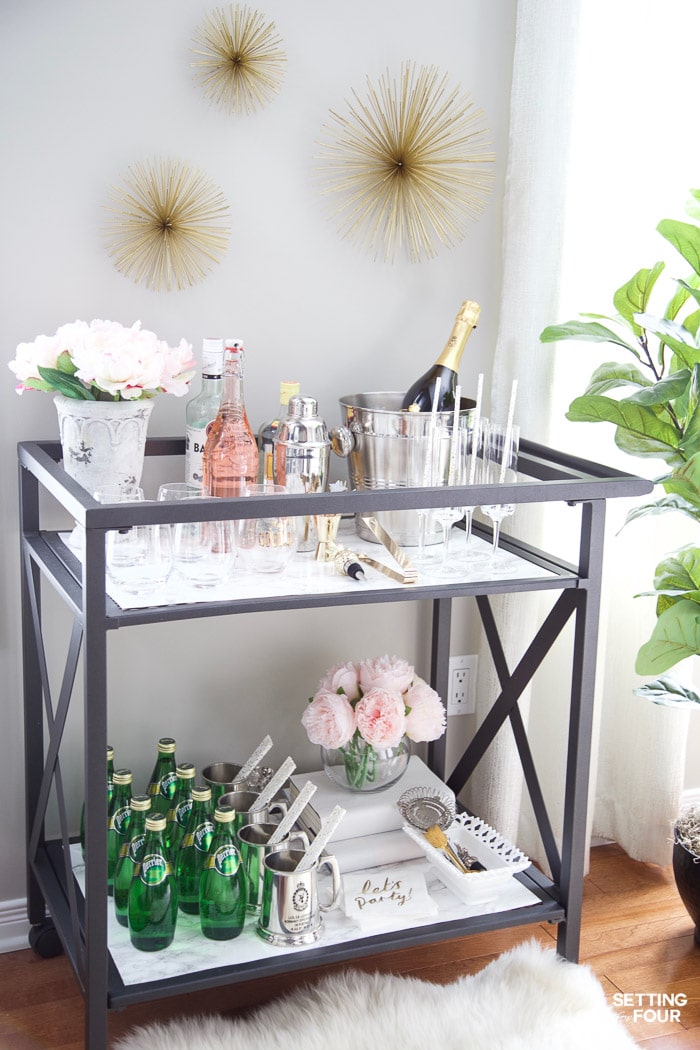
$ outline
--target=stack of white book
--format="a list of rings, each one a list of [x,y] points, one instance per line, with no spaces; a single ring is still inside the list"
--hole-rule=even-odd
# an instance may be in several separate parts
[[[409,789],[423,787],[431,792],[438,791],[454,799],[454,795],[420,758],[411,755],[406,772],[398,782],[378,792],[355,792],[336,786],[323,771],[296,774],[291,777],[290,797],[294,798],[308,780],[317,787],[312,799],[303,812],[299,824],[313,836],[317,833],[322,823],[337,805],[347,811],[331,836],[326,851],[336,857],[342,873],[388,864],[392,864],[424,856],[424,851],[401,829],[404,821],[397,804],[402,794]]]

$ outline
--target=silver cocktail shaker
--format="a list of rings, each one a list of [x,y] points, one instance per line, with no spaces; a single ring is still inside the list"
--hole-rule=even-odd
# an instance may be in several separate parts
[[[330,454],[330,441],[327,427],[324,421],[318,414],[318,404],[315,398],[302,395],[294,395],[289,400],[287,418],[280,423],[275,444],[275,482],[285,486],[291,492],[318,492],[327,490]],[[298,519],[298,550],[303,551],[316,550],[317,540],[312,515]]]

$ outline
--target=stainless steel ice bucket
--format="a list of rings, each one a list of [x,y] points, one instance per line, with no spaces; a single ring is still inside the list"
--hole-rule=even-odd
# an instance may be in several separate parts
[[[340,398],[343,425],[333,432],[333,447],[337,454],[347,455],[350,486],[358,491],[446,484],[447,479],[453,411],[438,412],[431,456],[431,413],[411,412],[400,409],[404,394],[400,391],[358,393]],[[375,515],[385,529],[400,546],[416,546],[419,542],[419,519],[416,511],[384,511]],[[469,419],[475,407],[473,399],[461,398],[460,417]],[[379,542],[358,516],[357,533],[365,539]],[[437,542],[439,538],[437,534],[426,536],[426,543]]]

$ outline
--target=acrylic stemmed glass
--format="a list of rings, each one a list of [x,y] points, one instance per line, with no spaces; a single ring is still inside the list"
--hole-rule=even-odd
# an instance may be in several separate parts
[[[513,483],[517,481],[517,463],[519,447],[519,426],[495,423],[491,423],[486,431],[484,449],[484,470],[483,483],[495,485]],[[481,509],[493,523],[493,538],[491,556],[492,563],[496,560],[499,547],[501,524],[504,519],[514,513],[515,503],[482,504]]]
[[[460,441],[460,452],[463,462],[463,485],[480,485],[484,472],[484,441],[489,421],[481,416],[477,421],[469,420],[462,431]],[[480,559],[481,554],[472,540],[472,530],[473,516],[476,509],[476,505],[464,505],[461,510],[465,519],[464,542],[457,555],[462,563],[472,564]]]
[[[439,523],[442,529],[442,556],[439,564],[431,569],[432,574],[444,577],[463,575],[463,566],[453,557],[451,541],[453,533],[453,526],[463,517],[466,508],[461,504],[451,504],[451,505],[435,508],[432,512],[435,521]],[[467,480],[469,459],[467,453],[470,441],[469,415],[466,413],[459,418],[458,429],[453,445],[451,435],[447,473],[448,486],[464,486]]]
[[[438,424],[435,428],[428,433],[414,439],[415,467],[412,474],[418,487],[426,487],[439,486],[445,484],[445,467],[449,453],[449,443],[450,435],[448,429]],[[431,567],[440,560],[440,553],[435,544],[427,544],[427,537],[433,525],[438,522],[433,508],[423,508],[416,511],[419,525],[419,540],[417,553],[411,555],[411,559],[418,567]]]

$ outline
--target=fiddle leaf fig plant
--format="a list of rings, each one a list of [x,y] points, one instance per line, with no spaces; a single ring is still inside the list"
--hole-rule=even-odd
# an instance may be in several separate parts
[[[663,261],[638,271],[613,294],[614,314],[581,314],[579,319],[545,328],[539,338],[546,343],[570,340],[608,344],[627,353],[626,361],[612,360],[596,367],[583,394],[573,400],[565,417],[576,422],[611,422],[616,446],[629,455],[662,461],[666,469],[654,480],[659,494],[653,502],[632,509],[624,524],[644,516],[674,511],[700,521],[700,224],[664,218],[656,228],[691,268],[691,274],[677,280],[660,313],[655,305],[661,294],[659,279],[666,269]],[[689,656],[700,654],[700,545],[691,544],[665,556],[656,567],[653,591],[643,593],[655,596],[657,620],[651,636],[639,649],[634,667],[638,674],[661,676],[635,692],[659,703],[700,705],[700,698],[663,673]],[[687,212],[691,219],[700,220],[700,190],[692,190]]]

